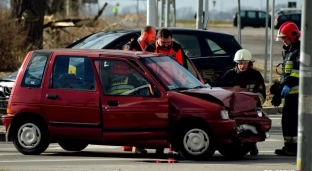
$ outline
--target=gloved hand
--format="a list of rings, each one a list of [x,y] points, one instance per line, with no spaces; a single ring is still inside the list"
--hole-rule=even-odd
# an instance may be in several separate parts
[[[285,98],[286,94],[288,94],[290,90],[290,87],[286,85],[285,85],[282,90],[281,93],[281,97]]]
[[[281,84],[279,82],[275,82],[270,88],[270,93],[274,95],[276,94],[280,94],[281,88]]]
[[[282,100],[281,95],[278,93],[274,95],[271,101],[271,104],[276,107],[277,107],[281,104]]]

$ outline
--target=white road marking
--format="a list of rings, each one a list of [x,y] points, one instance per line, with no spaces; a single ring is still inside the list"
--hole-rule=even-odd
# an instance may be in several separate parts
[[[75,159],[71,159],[67,158],[68,159],[52,159],[34,160],[8,160],[10,161],[4,160],[0,161],[0,163],[14,163],[31,162],[60,162],[79,161],[143,161],[148,160],[145,158],[140,158],[142,159],[136,158],[87,158]],[[149,160],[155,161],[160,159],[148,159]]]
[[[266,139],[265,142],[268,141],[273,142],[278,141],[282,141],[284,140],[274,139]]]

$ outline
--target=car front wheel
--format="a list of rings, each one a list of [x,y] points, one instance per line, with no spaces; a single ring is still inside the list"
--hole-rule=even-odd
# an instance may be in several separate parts
[[[17,124],[15,128],[16,128],[13,134],[13,142],[17,150],[23,154],[28,155],[38,155],[45,151],[48,147],[50,142],[49,141],[49,135],[47,127],[42,124],[40,124],[40,122],[29,121],[25,121]]]
[[[178,145],[178,150],[180,154],[181,155],[185,158],[191,160],[206,160],[208,159],[214,154],[215,150],[215,146],[213,142],[213,139],[210,132],[209,132],[207,127],[199,124],[200,125],[191,125],[187,126],[187,125],[182,126],[182,128],[178,129],[180,133],[179,133],[177,145]]]

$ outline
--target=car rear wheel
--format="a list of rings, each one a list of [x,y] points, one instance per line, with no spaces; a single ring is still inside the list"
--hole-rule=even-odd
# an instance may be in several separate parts
[[[205,126],[198,124],[197,126],[195,125],[184,125],[180,128],[178,129],[180,133],[179,134],[177,144],[178,150],[180,155],[182,155],[185,159],[194,160],[207,160],[214,154],[215,150],[215,146],[210,132],[208,128]]]
[[[14,130],[13,137],[12,136],[13,142],[17,150],[23,154],[28,155],[38,155],[45,151],[48,147],[50,142],[49,139],[49,133],[47,127],[40,123],[40,122],[29,121],[25,121],[17,124]]]
[[[80,151],[86,148],[89,144],[84,142],[80,142],[66,141],[60,141],[62,142],[58,142],[58,143],[61,147],[62,148],[67,151]]]
[[[252,146],[256,145],[254,144],[256,143],[243,143],[245,144],[237,145],[232,144],[221,146],[218,150],[224,157],[231,158],[239,158],[243,157],[248,154],[251,150]]]

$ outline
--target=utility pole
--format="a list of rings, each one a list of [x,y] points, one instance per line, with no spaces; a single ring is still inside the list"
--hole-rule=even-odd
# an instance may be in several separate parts
[[[169,20],[170,6],[170,2],[169,1],[171,0],[166,0],[165,10],[166,8],[165,13],[165,27],[169,27]]]
[[[203,0],[197,0],[197,7],[196,22],[196,29],[202,29],[203,27],[203,23],[202,25],[203,18],[202,20],[203,16]]]
[[[173,19],[172,24],[173,22],[173,27],[176,27],[176,0],[170,0],[172,1],[173,13]]]
[[[272,8],[271,24],[271,35],[270,50],[270,74],[269,83],[272,84],[273,80],[272,82],[273,77],[272,79],[273,69],[273,49],[274,33],[274,28],[272,28],[274,25],[274,18],[273,14],[274,16],[275,6],[275,0],[272,0],[272,6],[271,10]]]
[[[267,81],[267,67],[268,51],[268,27],[269,11],[269,0],[266,0],[266,18],[265,29],[266,27],[265,32],[265,55],[264,70],[264,81]],[[275,29],[274,28],[271,24],[271,29]],[[262,3],[262,0],[261,1]]]
[[[240,11],[241,13],[240,4],[240,0],[238,0],[238,8],[237,17],[237,21],[238,35],[238,41],[240,45],[241,43],[241,20]]]
[[[157,25],[156,16],[157,12],[156,5],[156,0],[147,0],[147,25],[150,25],[156,27]]]
[[[205,15],[203,20],[204,22],[202,23],[207,24],[203,26],[207,29],[205,30],[208,30],[208,26],[209,16],[209,0],[205,0]]]
[[[299,92],[299,99],[298,138],[297,166],[297,170],[304,171],[312,171],[312,163],[311,165],[312,157],[311,155],[312,151],[312,126],[311,128],[312,122],[312,91],[311,87],[312,81],[312,59],[311,61],[312,53],[312,48],[311,50],[312,41],[311,36],[312,38],[312,11],[309,9],[312,5],[312,0],[302,0],[302,4],[301,35],[300,63],[300,67]]]
[[[161,9],[160,16],[160,22],[159,26],[162,27],[164,26],[164,13],[165,5],[164,1],[166,0],[160,0],[160,5],[161,3],[160,7],[161,5],[160,9],[161,7],[160,11]]]

